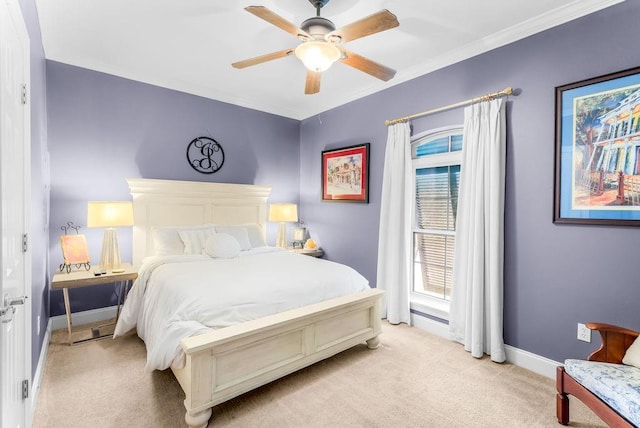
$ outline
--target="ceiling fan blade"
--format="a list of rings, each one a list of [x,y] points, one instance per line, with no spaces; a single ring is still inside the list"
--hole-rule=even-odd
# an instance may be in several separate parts
[[[396,73],[396,70],[390,68],[349,51],[342,49],[344,54],[340,61],[345,64],[366,73],[383,81],[387,81],[394,77]]]
[[[357,21],[335,30],[325,35],[325,40],[330,41],[335,41],[336,36],[340,38],[342,43],[344,43],[373,34],[397,27],[399,23],[395,15],[385,9],[381,11]]]
[[[312,71],[307,69],[305,88],[305,94],[314,94],[319,92],[320,88],[321,73]]]
[[[236,62],[232,63],[232,67],[240,69],[259,64],[269,61],[285,57],[294,53],[294,49],[286,49],[284,50],[270,53],[259,56]]]
[[[295,37],[303,40],[307,40],[313,38],[307,33],[294,24],[285,19],[264,6],[247,6],[245,10],[266,21],[276,26]]]

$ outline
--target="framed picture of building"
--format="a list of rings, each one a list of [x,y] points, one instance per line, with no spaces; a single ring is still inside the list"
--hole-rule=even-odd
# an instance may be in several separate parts
[[[640,67],[561,86],[556,88],[556,106],[554,223],[561,223],[640,226]]]
[[[322,152],[322,201],[357,202],[364,203],[368,203],[369,172],[369,143],[357,145],[331,150],[326,150]]]

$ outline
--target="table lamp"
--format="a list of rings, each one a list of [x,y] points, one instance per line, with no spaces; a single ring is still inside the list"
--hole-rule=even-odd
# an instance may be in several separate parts
[[[298,222],[297,208],[297,204],[287,203],[272,203],[269,208],[269,213],[268,217],[269,221],[279,222],[278,235],[277,234],[276,246],[279,247],[286,248],[286,222]]]
[[[100,266],[101,270],[110,270],[114,273],[125,272],[121,266],[118,240],[115,227],[128,226],[133,226],[133,210],[131,202],[106,201],[95,202],[91,200],[88,204],[87,227],[91,228],[96,227],[102,227],[106,228],[104,233]]]

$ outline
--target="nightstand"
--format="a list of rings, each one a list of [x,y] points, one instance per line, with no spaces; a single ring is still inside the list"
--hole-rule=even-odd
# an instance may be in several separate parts
[[[298,248],[288,247],[289,251],[313,257],[319,258],[323,257],[324,253],[322,249],[321,248],[311,249],[302,249]]]
[[[94,276],[94,270],[99,269],[98,267],[87,270],[84,269],[74,270],[68,273],[64,272],[56,272],[53,277],[51,284],[51,289],[62,289],[63,293],[67,324],[69,343],[70,345],[89,340],[112,336],[115,324],[119,315],[121,306],[124,301],[125,294],[131,286],[133,282],[137,277],[137,270],[127,263],[121,265],[125,272],[114,273],[110,272],[99,276]],[[90,329],[73,329],[69,297],[69,288],[85,287],[105,284],[116,283],[119,288],[119,292],[116,319],[107,320],[102,324],[95,326]]]

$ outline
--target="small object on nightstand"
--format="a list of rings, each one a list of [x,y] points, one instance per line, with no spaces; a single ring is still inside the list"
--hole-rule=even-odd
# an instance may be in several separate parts
[[[85,235],[82,235],[78,233],[80,226],[76,226],[71,222],[67,222],[67,225],[61,227],[64,233],[60,238],[60,239],[64,262],[59,267],[60,271],[70,272],[73,265],[77,268],[84,267],[87,271],[91,268]],[[76,232],[75,236],[67,234],[69,229],[74,229]]]
[[[309,238],[305,243],[304,245],[304,249],[307,250],[313,250],[317,248],[317,244],[313,239]]]
[[[293,229],[292,244],[293,248],[303,248],[305,238],[306,234],[306,228],[304,227],[299,226]]]

